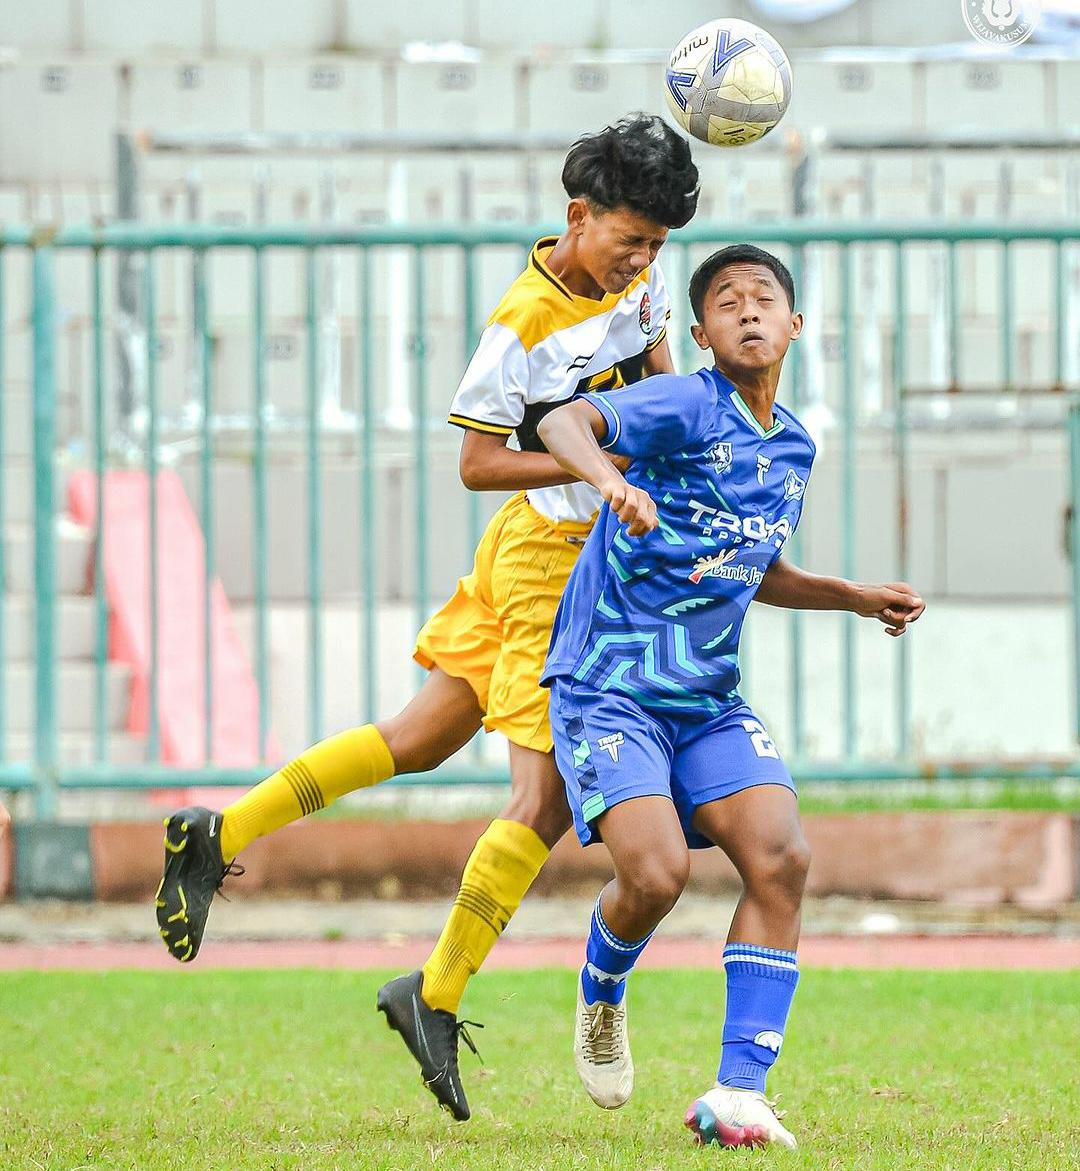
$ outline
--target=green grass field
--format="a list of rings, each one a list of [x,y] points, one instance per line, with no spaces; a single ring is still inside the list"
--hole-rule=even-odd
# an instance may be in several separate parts
[[[478,976],[470,988],[466,1014],[489,1025],[477,1035],[485,1067],[463,1050],[462,1063],[475,1117],[457,1125],[434,1108],[397,1039],[372,1009],[381,974],[298,971],[231,973],[180,970],[166,973],[0,975],[0,1167],[7,1169],[285,1169],[376,1168],[689,1169],[750,1163],[814,1170],[1076,1168],[1080,1159],[1080,974],[804,972],[782,1060],[770,1080],[802,1145],[798,1154],[695,1149],[680,1122],[687,1103],[713,1079],[721,1018],[722,976],[712,972],[641,972],[633,978],[630,1020],[638,1073],[635,1097],[627,1108],[611,1115],[597,1110],[579,1088],[569,1055],[574,976],[562,970]]]

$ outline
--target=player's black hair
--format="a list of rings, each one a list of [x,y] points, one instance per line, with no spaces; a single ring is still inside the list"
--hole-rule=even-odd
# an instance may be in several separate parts
[[[727,246],[710,255],[693,273],[689,286],[689,297],[697,322],[702,323],[705,297],[717,273],[723,268],[737,264],[757,264],[768,268],[775,276],[786,294],[790,307],[794,312],[796,299],[794,283],[791,273],[780,259],[755,245],[745,243]]]
[[[608,210],[625,207],[669,228],[683,227],[693,216],[699,199],[698,172],[687,141],[658,116],[636,112],[596,133],[583,136],[574,143],[566,158],[562,174],[563,185],[570,198],[584,198],[594,206]]]

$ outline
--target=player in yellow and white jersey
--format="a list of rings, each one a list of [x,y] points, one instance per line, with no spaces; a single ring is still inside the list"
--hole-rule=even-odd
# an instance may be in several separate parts
[[[563,784],[553,760],[547,693],[538,686],[554,616],[565,583],[601,503],[593,487],[572,481],[536,438],[542,415],[581,392],[614,388],[649,374],[674,371],[666,337],[669,298],[656,258],[670,228],[683,226],[696,211],[699,178],[687,143],[659,118],[638,114],[574,143],[561,175],[569,199],[565,232],[539,242],[492,315],[452,403],[449,421],[463,429],[460,476],[469,489],[516,492],[490,521],[477,549],[472,571],[460,581],[454,596],[420,631],[414,655],[430,672],[420,692],[397,716],[340,733],[311,748],[221,812],[192,807],[166,820],[165,870],[156,901],[160,931],[173,957],[188,962],[198,951],[210,902],[237,854],[250,842],[350,792],[399,774],[431,770],[466,744],[480,727],[505,733],[510,745],[511,794],[506,807],[480,838],[465,868],[459,892],[441,937],[423,969],[387,984],[377,1003],[420,1064],[425,1084],[456,1119],[470,1117],[457,1066],[458,1008],[468,978],[479,968],[557,841],[572,824]]]

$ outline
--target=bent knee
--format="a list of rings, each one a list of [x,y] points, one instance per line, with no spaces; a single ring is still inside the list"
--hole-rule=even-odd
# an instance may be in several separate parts
[[[375,725],[387,746],[394,762],[396,774],[420,773],[430,771],[442,764],[449,755],[440,739],[428,731],[417,726],[400,715]]]
[[[805,838],[800,832],[766,853],[754,870],[752,881],[785,890],[800,897],[805,886],[811,862],[811,850]]]
[[[689,854],[676,855],[665,858],[652,858],[640,860],[637,864],[620,868],[619,879],[620,885],[639,909],[646,910],[659,917],[665,915],[673,908],[685,888],[689,875]]]
[[[514,793],[500,815],[504,819],[515,821],[532,829],[550,850],[569,829],[574,821],[565,797],[565,792],[561,790],[555,791],[534,790]]]

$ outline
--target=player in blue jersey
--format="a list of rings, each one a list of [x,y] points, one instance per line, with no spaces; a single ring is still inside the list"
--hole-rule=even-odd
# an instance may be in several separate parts
[[[564,468],[598,488],[606,502],[562,596],[542,681],[548,687],[556,756],[582,843],[604,838],[617,873],[596,902],[579,987],[574,1058],[592,1099],[608,1109],[624,1105],[634,1085],[624,1002],[625,980],[655,928],[676,902],[688,877],[690,847],[717,845],[731,857],[744,886],[724,951],[727,1002],[717,1083],[688,1110],[687,1122],[700,1141],[734,1146],[797,1145],[764,1095],[766,1074],[779,1053],[798,976],[796,951],[809,851],[801,829],[792,778],[761,721],[738,694],[739,633],[751,599],[811,609],[843,609],[880,619],[895,637],[922,613],[923,602],[907,583],[869,587],[788,567],[780,553],[799,522],[816,447],[797,419],[775,401],[784,355],[803,327],[790,274],[777,258],[748,244],[717,251],[694,272],[690,287],[696,344],[711,351],[716,365],[691,376],[658,375],[625,389],[583,397],[549,414],[539,426],[543,443]],[[605,450],[632,458],[624,478],[605,457]]]

